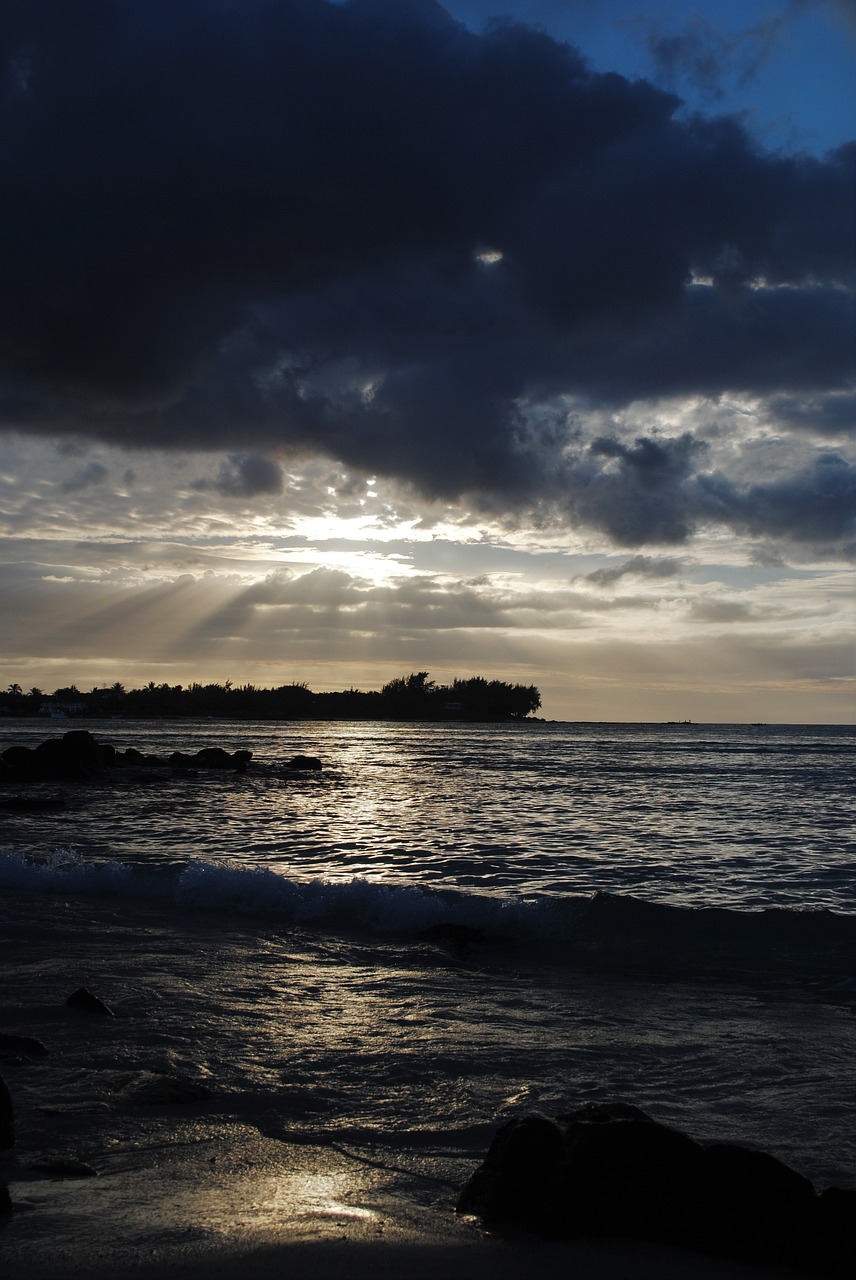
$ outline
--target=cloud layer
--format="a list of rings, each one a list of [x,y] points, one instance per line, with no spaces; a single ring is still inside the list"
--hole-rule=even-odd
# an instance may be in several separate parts
[[[677,98],[641,81],[594,73],[576,51],[526,27],[506,23],[474,35],[431,0],[221,0],[86,1],[11,0],[0,35],[3,202],[0,225],[5,287],[0,308],[0,424],[17,430],[90,437],[127,446],[226,450],[231,457],[212,488],[242,498],[280,491],[282,456],[324,454],[354,468],[407,481],[423,493],[509,513],[532,508],[603,532],[620,546],[682,543],[702,524],[831,545],[852,541],[856,472],[845,447],[853,419],[854,143],[823,159],[762,153],[733,120],[679,117]],[[764,405],[766,428],[804,441],[786,475],[725,470],[705,433],[678,430],[656,416],[659,402],[686,396],[718,402],[737,393]],[[641,402],[651,405],[648,427],[638,430],[625,415]]]

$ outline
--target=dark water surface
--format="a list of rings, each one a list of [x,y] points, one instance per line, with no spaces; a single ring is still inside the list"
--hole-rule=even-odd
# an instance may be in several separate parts
[[[264,868],[297,882],[364,879],[372,884],[458,888],[496,895],[574,895],[606,890],[679,905],[732,907],[741,910],[772,906],[856,911],[856,731],[845,727],[684,726],[524,724],[519,726],[334,723],[282,723],[86,722],[100,740],[162,754],[209,745],[253,749],[254,762],[245,776],[199,773],[192,778],[151,778],[147,785],[130,785],[127,774],[66,792],[70,806],[63,816],[4,815],[4,851],[44,857],[59,849],[78,853],[87,863],[108,858],[136,868],[180,867],[195,859],[219,867]],[[0,722],[0,747],[62,733],[54,724]],[[326,764],[322,774],[288,774],[283,765],[298,751],[319,756]]]
[[[245,775],[128,771],[74,787],[40,786],[68,803],[55,813],[3,813],[0,861],[0,1027],[52,1040],[58,1052],[9,1076],[32,1117],[46,1101],[79,1117],[132,1107],[134,1081],[176,1070],[211,1086],[206,1115],[236,1115],[266,1135],[421,1150],[475,1160],[499,1120],[522,1111],[560,1112],[584,1102],[622,1098],[701,1137],[725,1137],[768,1148],[819,1183],[854,1185],[856,1170],[856,877],[854,873],[854,731],[822,727],[133,723],[88,724],[99,739],[162,753],[211,745],[254,750]],[[95,1036],[73,1038],[62,1013],[65,994],[82,982],[100,991],[121,1016]],[[40,739],[67,726],[6,722],[1,746]],[[291,774],[285,764],[298,751],[322,757],[321,774]]]

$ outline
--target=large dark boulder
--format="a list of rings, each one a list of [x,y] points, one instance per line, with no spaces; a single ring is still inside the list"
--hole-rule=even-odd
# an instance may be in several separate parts
[[[93,1014],[104,1017],[115,1017],[114,1013],[100,998],[85,987],[80,987],[67,997],[66,1006],[79,1012]]]
[[[38,1038],[10,1033],[0,1033],[0,1057],[37,1056],[47,1054],[47,1048]]]
[[[111,744],[99,744],[87,730],[72,730],[58,738],[46,740],[34,748],[19,746],[9,748],[2,753],[2,775],[8,780],[36,781],[53,780],[78,780],[90,778],[106,768],[142,767],[146,769],[174,767],[197,769],[217,769],[244,772],[252,757],[252,750],[239,750],[231,753],[219,747],[205,747],[191,755],[175,751],[168,760],[153,754],[147,754],[132,746],[119,752]],[[4,803],[7,808],[32,808],[35,802],[14,798]],[[57,800],[42,801],[42,808],[59,807]]]
[[[810,1182],[771,1155],[732,1144],[701,1144],[682,1132],[656,1122],[633,1106],[595,1106],[554,1119],[535,1115],[513,1120],[499,1130],[483,1163],[462,1190],[457,1211],[478,1216],[488,1225],[522,1227],[549,1238],[570,1239],[590,1235],[642,1239],[751,1262],[792,1265],[816,1274],[841,1276],[853,1274],[856,1193],[832,1188],[817,1196]]]
[[[659,1240],[668,1236],[680,1242],[695,1208],[691,1189],[699,1177],[703,1154],[701,1147],[686,1135],[641,1115],[574,1119],[566,1123],[559,1182],[561,1190],[553,1197],[550,1210],[552,1222],[560,1235],[598,1234]]]
[[[180,768],[228,770],[244,773],[253,755],[252,751],[241,750],[231,753],[219,747],[207,747],[199,750],[193,755],[177,751],[170,756],[169,762],[172,766]]]
[[[41,780],[71,780],[89,778],[112,764],[115,753],[112,746],[99,744],[87,730],[74,730],[66,733],[60,738],[47,739],[32,749],[21,747],[12,747],[3,752],[4,767],[16,776]]]
[[[285,767],[291,770],[308,771],[317,771],[322,770],[323,766],[322,761],[317,757],[299,754],[290,759],[287,763]]]
[[[113,748],[102,748],[87,730],[75,730],[65,733],[61,739],[46,740],[33,750],[39,772],[49,777],[90,777],[112,761]]]
[[[209,747],[198,750],[193,758],[193,763],[198,767],[218,769],[228,769],[232,767],[231,754],[219,747]]]
[[[252,751],[243,750],[230,753],[219,747],[208,747],[198,751],[192,759],[192,763],[195,767],[230,770],[243,772],[252,757]]]
[[[14,746],[3,751],[2,758],[6,768],[21,773],[33,772],[35,768],[35,757],[32,749],[21,746]]]
[[[769,1154],[730,1143],[716,1143],[706,1146],[702,1188],[703,1202],[699,1225],[705,1250],[753,1260],[788,1262],[799,1240],[812,1229],[817,1207],[814,1188],[808,1180]]]
[[[483,1165],[463,1190],[458,1210],[482,1217],[487,1223],[514,1222],[551,1237],[566,1238],[594,1234],[659,1239],[665,1232],[683,1230],[688,1210],[686,1188],[698,1181],[703,1149],[686,1135],[657,1123],[635,1108],[617,1107],[573,1114],[554,1121],[539,1115],[512,1121],[499,1131]]]
[[[564,1134],[558,1124],[544,1116],[532,1115],[510,1121],[499,1130],[490,1147],[484,1162],[464,1187],[457,1206],[459,1212],[479,1216],[488,1224],[511,1222],[549,1235],[549,1205],[554,1198],[564,1146]]]

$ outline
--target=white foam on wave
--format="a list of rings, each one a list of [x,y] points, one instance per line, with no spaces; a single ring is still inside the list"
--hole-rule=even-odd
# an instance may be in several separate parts
[[[411,885],[396,885],[357,878],[339,881],[292,879],[266,868],[214,864],[200,861],[151,873],[113,860],[94,865],[72,850],[57,850],[39,861],[14,854],[0,855],[0,888],[30,892],[117,896],[171,902],[187,913],[211,910],[232,911],[250,915],[271,914],[290,923],[357,928],[379,933],[412,932],[446,924],[477,928],[491,934],[545,936],[565,932],[561,926],[568,909],[566,901],[527,898],[497,897],[456,890],[437,890]]]
[[[856,936],[856,919],[825,911],[778,910],[740,913],[721,908],[698,912],[676,905],[605,893],[591,895],[523,896],[367,880],[357,877],[342,880],[294,879],[268,868],[200,861],[149,870],[115,861],[89,862],[73,850],[61,849],[39,860],[16,854],[0,854],[0,889],[159,901],[188,916],[213,910],[249,916],[273,917],[284,923],[382,934],[415,933],[442,925],[479,930],[488,937],[509,938],[551,948],[571,943],[608,954],[630,948],[664,956],[673,945],[678,956],[697,941],[726,948],[758,946],[764,954],[771,944],[810,947],[833,944],[850,953]]]
[[[169,896],[158,892],[151,878],[138,876],[129,866],[113,860],[98,864],[88,863],[72,850],[58,849],[38,860],[15,854],[0,854],[0,888],[36,892],[115,894],[129,896]]]

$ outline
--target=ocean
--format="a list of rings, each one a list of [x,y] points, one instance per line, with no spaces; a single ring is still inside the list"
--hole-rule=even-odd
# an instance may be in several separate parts
[[[821,1186],[856,1186],[856,730],[842,726],[156,722],[30,722],[0,721],[0,749],[86,727],[101,741],[163,755],[212,745],[254,752],[246,773],[115,770],[81,784],[42,783],[10,790],[65,798],[65,807],[36,812],[0,811],[0,941],[2,952],[1,1032],[39,1037],[51,1051],[41,1058],[0,1063],[16,1102],[21,1145],[39,1146],[58,1134],[103,1168],[139,1132],[141,1105],[164,1089],[199,1086],[181,1114],[199,1124],[239,1123],[276,1142],[332,1144],[361,1158],[408,1166],[418,1194],[448,1206],[505,1118],[533,1111],[554,1115],[593,1101],[625,1100],[699,1138],[738,1141],[770,1151]],[[64,998],[84,984],[117,1014],[84,1036],[69,1026]],[[321,758],[323,770],[294,773],[286,765],[298,752]]]

